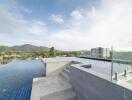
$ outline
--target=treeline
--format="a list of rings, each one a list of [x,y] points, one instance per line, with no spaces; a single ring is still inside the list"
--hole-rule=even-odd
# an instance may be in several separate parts
[[[41,51],[31,52],[33,51],[29,52],[25,52],[19,51],[15,52],[11,51],[0,52],[0,61],[7,61],[15,59],[23,59],[21,60],[28,59],[33,59],[42,57],[43,58],[53,57],[60,56],[72,57],[73,56],[79,56],[80,55],[80,51],[59,51],[54,49],[54,47],[52,47],[47,51]]]
[[[132,52],[114,52],[113,54],[113,58],[116,59],[127,60],[132,61]]]

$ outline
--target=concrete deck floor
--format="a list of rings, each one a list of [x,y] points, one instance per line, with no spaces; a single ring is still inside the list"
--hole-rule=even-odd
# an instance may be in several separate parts
[[[118,76],[118,80],[117,81],[113,80],[113,82],[117,84],[130,90],[132,90],[132,72],[131,72],[127,74],[127,77],[126,77],[122,75]]]
[[[49,62],[51,61],[47,61],[46,64],[46,66],[47,76],[42,78],[43,77],[39,78],[34,78],[32,86],[32,91],[30,100],[75,100],[76,95],[75,94],[72,89],[72,87],[68,80],[67,80],[68,75],[64,75],[68,73],[65,70],[67,65],[68,66],[70,62],[68,61],[60,61],[62,62],[55,61]]]
[[[31,100],[51,100],[49,99],[42,99],[44,98],[50,94],[53,94],[48,97],[54,96],[53,95],[54,93],[63,92],[69,89],[70,90],[69,92],[73,93],[72,90],[72,86],[67,82],[60,76],[56,76],[52,77],[54,76],[45,78],[38,79],[37,82],[35,78],[35,82],[34,80],[32,90]],[[66,96],[65,95],[64,92],[62,97]],[[64,100],[62,99],[61,99],[59,100]],[[55,100],[55,98],[53,99]]]
[[[51,60],[46,59],[45,61],[50,64],[46,64],[49,66],[48,69],[48,77],[44,78],[40,78],[34,79],[33,85],[32,89],[31,100],[75,100],[75,93],[73,92],[71,84],[65,80],[62,76],[59,75],[61,74],[57,74],[61,72],[63,68],[61,66],[65,65],[66,63],[70,61],[68,58],[68,60],[64,62],[62,59],[60,64],[59,60],[53,59],[54,60],[50,59]],[[105,75],[107,74],[96,73],[99,71],[95,70],[94,72],[94,66],[93,69],[87,69],[89,70],[80,67],[79,68],[80,64],[76,64],[75,67],[78,67],[80,70],[80,68],[86,70],[87,72],[104,79],[110,81],[108,77],[108,76]],[[127,88],[132,89],[132,85],[128,82],[127,83],[129,77],[125,78],[119,77],[119,80],[115,82],[112,83],[114,83]],[[78,59],[74,61],[80,61],[85,64],[87,63],[83,60],[85,59],[80,59],[78,60]],[[68,98],[70,97],[70,99],[66,99]],[[72,66],[74,66],[73,64]],[[129,76],[131,76],[132,74]],[[54,63],[51,63],[52,62]],[[121,81],[120,79],[121,78]],[[71,94],[73,95],[70,95]]]

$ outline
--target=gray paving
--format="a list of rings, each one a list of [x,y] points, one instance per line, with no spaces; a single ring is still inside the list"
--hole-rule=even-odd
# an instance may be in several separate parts
[[[36,78],[34,79],[32,87],[31,100],[76,100],[76,96],[72,88],[72,86],[69,82],[69,76],[67,75],[68,73],[66,66],[69,62],[70,61],[61,63],[52,62],[54,63],[49,62],[47,62],[51,64],[48,64],[48,67],[51,67],[47,69],[50,70],[47,77],[43,78]]]

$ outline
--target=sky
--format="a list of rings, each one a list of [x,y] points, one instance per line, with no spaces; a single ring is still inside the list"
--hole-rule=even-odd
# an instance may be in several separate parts
[[[108,48],[113,47],[117,50],[132,50],[132,0],[0,0],[0,45],[9,45],[7,46],[26,44],[31,44],[41,46],[45,46],[50,47],[54,46],[56,49],[63,50],[88,50],[95,47],[103,47]]]

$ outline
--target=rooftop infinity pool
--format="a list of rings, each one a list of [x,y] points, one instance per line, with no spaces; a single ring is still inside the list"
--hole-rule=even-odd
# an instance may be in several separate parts
[[[45,76],[46,72],[44,63],[40,60],[18,60],[20,61],[15,61],[5,65],[0,65],[0,100],[30,100],[31,91],[32,87],[32,82],[33,78],[38,77],[40,77]]]

